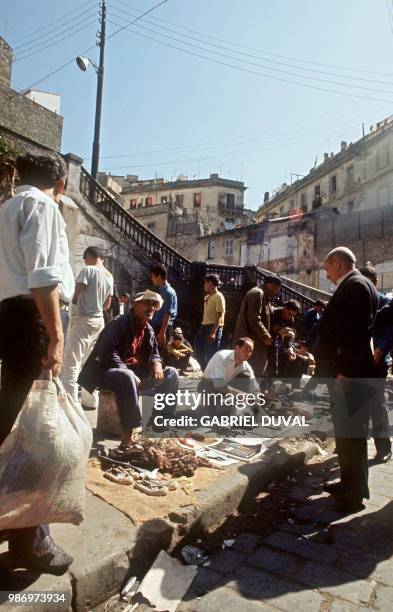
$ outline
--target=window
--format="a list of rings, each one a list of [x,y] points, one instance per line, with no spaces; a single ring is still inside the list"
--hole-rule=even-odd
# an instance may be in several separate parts
[[[194,207],[200,207],[201,205],[201,193],[194,193],[193,198],[194,203]]]
[[[289,205],[289,209],[290,211],[294,209],[295,205],[293,198],[291,201],[290,199]]]
[[[131,200],[130,198],[130,209],[135,209],[137,205],[137,199],[132,198]]]
[[[376,169],[379,170],[389,165],[389,149],[387,144],[385,144],[380,146],[377,150],[376,157]]]
[[[208,247],[208,259],[213,259],[215,256],[215,240],[209,240]]]
[[[347,175],[347,187],[349,187],[353,185],[354,183],[354,169],[353,165],[346,168],[348,169],[346,171]]]
[[[225,222],[224,223],[225,229],[233,229],[235,225],[235,219],[231,218],[225,218]]]
[[[314,210],[320,207],[321,205],[321,196],[320,185],[316,185],[314,188],[314,197],[312,205],[312,209]]]
[[[300,199],[301,209],[304,211],[302,212],[307,212],[308,207],[307,202],[307,193],[301,193]]]
[[[337,183],[336,176],[334,175],[330,177],[329,185],[329,189],[330,195],[332,195],[336,193],[337,187]]]
[[[153,200],[152,196],[147,196],[145,199],[145,205],[148,206],[152,206],[153,204]]]
[[[168,203],[168,196],[161,196],[160,201],[163,205],[164,204]]]
[[[231,210],[235,209],[235,194],[233,193],[220,193],[219,199],[220,205]]]
[[[233,239],[225,239],[225,256],[233,256],[234,252],[233,247]]]
[[[149,222],[151,223],[147,223],[147,228],[152,231],[154,231],[156,223],[154,222]]]
[[[175,199],[175,201],[176,205],[182,207],[183,205],[184,198],[184,194],[176,194]]]
[[[359,207],[359,202],[349,201],[347,205],[347,213],[349,213],[349,214],[356,211]]]
[[[284,215],[284,206],[281,206],[279,210],[279,215],[280,217]]]

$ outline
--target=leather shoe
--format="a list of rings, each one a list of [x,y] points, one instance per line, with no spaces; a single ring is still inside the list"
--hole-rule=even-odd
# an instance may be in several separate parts
[[[342,495],[344,492],[343,486],[341,482],[337,482],[325,482],[323,485],[323,490],[331,494],[338,495]]]
[[[362,502],[364,498],[355,497],[351,495],[342,495],[336,502],[334,508],[335,511],[344,514],[350,514],[358,512],[366,508]]]
[[[10,543],[10,561],[14,569],[19,568],[30,570],[37,573],[44,573],[56,575],[61,575],[65,573],[73,561],[73,558],[60,548],[54,541],[51,536],[46,536],[39,547],[25,550],[18,547],[14,547]]]
[[[392,452],[390,451],[386,453],[377,453],[374,458],[372,462],[378,464],[382,463],[386,463],[391,460],[392,456]]]

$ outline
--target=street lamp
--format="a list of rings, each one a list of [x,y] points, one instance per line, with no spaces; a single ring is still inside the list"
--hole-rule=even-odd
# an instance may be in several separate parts
[[[92,152],[91,175],[97,180],[99,164],[100,142],[100,136],[103,90],[104,64],[105,41],[106,21],[106,1],[100,2],[100,23],[101,27],[99,33],[99,39],[97,44],[100,48],[100,52],[99,65],[89,58],[81,56],[76,57],[76,62],[78,66],[83,72],[87,71],[89,65],[92,65],[96,72],[97,76],[97,89],[96,98],[95,121],[94,136]]]

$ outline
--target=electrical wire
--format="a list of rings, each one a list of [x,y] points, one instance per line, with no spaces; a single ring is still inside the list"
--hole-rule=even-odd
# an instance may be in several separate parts
[[[27,45],[34,40],[34,35],[37,33],[41,33],[41,36],[37,37],[38,38],[45,36],[47,36],[49,32],[43,33],[46,29],[50,28],[50,34],[57,29],[62,27],[69,22],[68,21],[64,22],[64,18],[68,17],[69,15],[73,14],[88,5],[92,5],[86,10],[91,10],[93,6],[97,4],[96,0],[88,0],[88,1],[77,7],[71,11],[57,18],[51,22],[44,26],[41,26],[35,30],[29,32],[24,35],[14,39],[10,41],[10,45],[15,49]],[[15,45],[16,41],[32,37],[28,42]],[[84,14],[86,11],[81,12],[83,13],[79,13],[70,20],[71,21],[75,19],[79,16]],[[59,21],[62,22],[60,26],[53,27],[51,26]]]
[[[175,26],[182,29],[187,32],[203,36],[209,39],[257,52],[257,53],[270,56],[306,64],[332,68],[354,72],[359,72],[367,74],[371,74],[385,76],[393,76],[393,73],[387,73],[367,70],[358,68],[348,67],[340,65],[324,63],[301,59],[262,50],[246,45],[241,44],[204,33],[199,32],[196,30],[188,28],[186,26],[161,18],[152,15],[149,19]],[[117,3],[129,9],[136,11],[138,11],[138,9],[120,0],[116,0]]]
[[[276,65],[280,65],[314,73],[337,77],[337,78],[374,83],[393,86],[392,82],[378,80],[361,77],[342,75],[332,72],[316,69],[298,66],[285,62],[274,60],[270,60],[266,58],[261,58],[265,61]],[[230,47],[208,42],[205,35],[203,39],[178,32],[172,28],[168,28],[164,26],[158,26],[148,19],[143,19],[143,21],[165,31],[171,32],[179,36],[187,38],[187,41],[191,39],[206,45],[248,57],[260,60],[262,59],[257,55],[234,49],[232,44]],[[131,16],[131,13],[130,13],[114,6],[112,9],[125,15]],[[262,64],[257,64],[265,68],[273,70],[274,69]],[[148,31],[155,33],[160,33],[155,30],[145,28]],[[117,18],[124,19],[124,17],[113,14]],[[306,75],[298,75],[307,78],[311,78]],[[177,39],[173,39],[179,42],[184,42]],[[138,28],[143,28],[139,23]]]
[[[175,37],[167,35],[155,30],[139,24],[135,26],[141,29],[158,35],[165,38],[165,40],[172,40],[188,47],[192,47],[217,56],[233,60],[240,63],[257,67],[269,70],[294,77],[297,77],[313,81],[342,86],[352,89],[382,93],[393,94],[393,90],[382,89],[371,87],[367,87],[363,85],[359,85],[343,83],[329,79],[324,79],[317,77],[305,75],[290,71],[268,66],[267,65],[247,60],[240,59],[218,51],[212,51],[201,46],[183,41]],[[389,84],[393,89],[393,83],[388,83]],[[127,25],[123,27],[127,30]]]
[[[129,29],[129,26],[123,26],[122,29],[141,37],[154,42],[163,46],[172,48],[186,54],[194,56],[216,64],[236,69],[236,70],[288,84],[294,84],[304,88],[347,96],[348,97],[391,103],[393,100],[382,99],[333,89],[287,79],[260,72],[213,58],[207,57],[198,53],[177,46],[167,42],[164,42],[135,30]],[[393,95],[393,91],[375,90],[377,89],[338,83],[339,86],[343,86],[347,88],[353,88],[371,91],[377,91],[381,93],[387,93]],[[228,59],[249,64],[251,63],[231,57],[221,53],[216,54],[228,58]],[[332,81],[317,79],[314,80],[333,83]],[[109,21],[114,25],[119,25],[117,22]],[[211,52],[205,49],[201,48],[205,52]],[[302,75],[302,78],[310,78]],[[187,45],[189,46],[196,47],[196,45]],[[181,40],[180,43],[186,45]]]
[[[70,31],[61,38],[55,37],[55,41],[31,53],[27,53],[26,55],[19,56],[18,55],[14,61],[15,63],[32,57],[48,49],[61,43],[65,40],[67,40],[71,37],[86,29],[96,23],[96,16],[94,19],[90,21],[81,27],[80,27],[73,31]]]
[[[73,63],[75,60],[75,54],[71,59],[51,71],[33,83],[28,87],[19,92],[19,95],[24,95],[28,91],[49,78],[62,70]],[[154,10],[169,0],[163,0],[146,11],[131,23],[134,23],[140,19],[145,15],[150,14]],[[122,26],[105,38],[108,40],[117,34],[125,28]],[[84,55],[93,49],[96,48],[97,44],[94,44],[77,55]]]
[[[164,154],[188,152],[192,152],[199,153],[195,149],[203,149],[203,152],[212,149],[224,149],[235,146],[253,143],[261,140],[261,136],[273,132],[273,136],[281,136],[280,131],[284,132],[288,136],[288,130],[295,129],[295,133],[301,129],[301,134],[312,132],[315,135],[315,129],[322,127],[326,128],[329,126],[335,127],[337,124],[337,118],[336,116],[322,126],[320,123],[313,125],[308,125],[304,128],[297,127],[297,124],[290,124],[271,127],[271,128],[235,137],[203,142],[187,146],[179,146],[148,151],[125,153],[113,155],[100,156],[101,159],[120,159],[122,158],[150,156],[158,154]],[[304,120],[298,123],[307,123],[327,114],[322,114]],[[347,121],[345,114],[338,122]],[[351,120],[355,119],[353,111],[351,113]],[[364,110],[358,109],[358,112],[364,112]],[[236,142],[224,142],[226,141],[238,141]],[[250,140],[249,136],[254,136]],[[88,157],[84,159],[92,159]]]
[[[393,6],[390,0],[386,0],[388,13],[389,18],[390,28],[393,35]]]
[[[215,155],[208,155],[198,159],[194,157],[174,160],[144,163],[140,163],[117,166],[107,168],[107,171],[120,170],[135,168],[156,167],[189,162],[202,161],[220,158],[220,160],[237,155],[259,153],[269,151],[283,146],[296,145],[311,141],[315,141],[316,137],[320,138],[328,136],[331,137],[335,135],[340,136],[357,126],[345,126],[344,130],[341,129],[333,134],[330,132],[313,133],[312,135],[307,135],[303,138],[294,138],[278,141],[274,143],[269,143],[265,146],[243,149],[238,149],[225,154]]]

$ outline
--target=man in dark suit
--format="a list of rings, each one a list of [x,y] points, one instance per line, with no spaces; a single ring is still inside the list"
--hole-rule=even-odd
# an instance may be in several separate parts
[[[375,400],[375,390],[373,382],[375,367],[371,343],[378,304],[378,297],[374,285],[355,268],[356,257],[347,247],[337,247],[327,255],[324,265],[328,277],[337,287],[327,306],[320,323],[320,338],[316,361],[321,364],[321,370],[328,380],[332,409],[332,417],[336,440],[336,447],[341,473],[341,479],[339,483],[325,485],[326,490],[339,496],[336,506],[336,510],[348,513],[357,511],[363,507],[363,498],[369,498],[368,479],[367,444],[368,424]]]
[[[245,337],[250,337],[254,343],[254,350],[250,360],[250,364],[254,371],[256,378],[260,380],[265,373],[268,363],[268,348],[272,346],[271,325],[271,319],[273,312],[273,308],[269,301],[277,296],[281,288],[281,278],[275,275],[269,275],[264,278],[264,283],[262,287],[255,287],[248,291],[243,299],[238,316],[233,336],[234,343],[240,338]]]
[[[125,450],[132,443],[134,430],[139,428],[142,424],[141,412],[138,398],[140,390],[155,389],[163,394],[170,393],[176,394],[178,387],[178,372],[172,367],[163,368],[154,331],[150,324],[154,313],[162,306],[162,297],[149,289],[134,296],[130,313],[116,317],[102,331],[79,376],[78,383],[90,393],[95,389],[104,389],[114,392],[123,433],[120,448]]]

